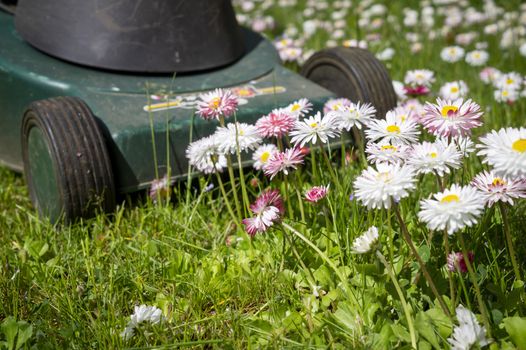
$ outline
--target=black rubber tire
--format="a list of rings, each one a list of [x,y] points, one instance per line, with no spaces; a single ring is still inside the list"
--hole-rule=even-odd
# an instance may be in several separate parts
[[[354,102],[369,102],[377,109],[377,118],[383,118],[388,111],[396,107],[397,97],[393,87],[391,79],[385,67],[373,54],[366,50],[359,48],[336,47],[319,51],[310,57],[301,69],[301,75],[334,93],[338,96],[347,98]]]
[[[32,202],[41,216],[48,216],[51,222],[56,222],[63,218],[67,224],[81,218],[88,218],[94,216],[98,211],[109,212],[113,211],[115,207],[115,190],[114,179],[110,160],[105,142],[101,131],[91,110],[81,99],[73,97],[59,97],[32,102],[25,113],[22,124],[22,148],[25,176]],[[39,129],[38,135],[47,148],[50,159],[53,164],[48,167],[49,171],[42,174],[32,173],[28,145],[29,136],[34,127]],[[60,203],[54,206],[59,208],[59,214],[46,212],[46,198],[39,198],[40,191],[35,188],[34,176],[54,176],[56,185],[56,197]]]

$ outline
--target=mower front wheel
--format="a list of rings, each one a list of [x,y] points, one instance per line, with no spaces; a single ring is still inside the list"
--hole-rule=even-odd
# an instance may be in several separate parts
[[[41,216],[48,217],[51,222],[56,222],[63,218],[65,222],[72,222],[79,218],[87,218],[95,215],[97,210],[109,212],[115,208],[115,189],[110,160],[102,133],[90,109],[82,100],[72,97],[58,97],[32,102],[25,113],[22,124],[22,152],[25,176],[31,200]]]

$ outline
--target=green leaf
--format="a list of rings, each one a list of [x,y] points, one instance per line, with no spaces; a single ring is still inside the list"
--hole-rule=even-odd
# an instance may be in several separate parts
[[[426,245],[420,245],[422,246],[418,247],[418,252],[421,257],[423,261],[427,263],[429,260],[431,255],[430,248]]]
[[[433,321],[427,313],[421,311],[416,315],[415,322],[415,327],[419,334],[429,342],[431,346],[432,346],[436,349],[440,350],[441,348],[438,341],[434,327]]]
[[[350,334],[354,334],[360,328],[357,324],[357,319],[356,314],[348,304],[340,303],[338,310],[333,315],[337,322],[341,324]]]
[[[437,308],[432,308],[434,309],[427,310],[426,313],[430,318],[437,329],[439,334],[443,338],[448,338],[452,331],[452,325],[450,319],[446,316],[442,310]]]
[[[2,323],[1,328],[6,338],[7,347],[9,350],[14,349],[16,338],[18,331],[18,325],[15,319],[11,316],[8,316]]]
[[[411,338],[409,333],[406,329],[406,328],[399,324],[391,324],[391,327],[394,334],[397,337],[401,340],[405,342],[409,343],[411,342]]]
[[[504,326],[514,343],[518,348],[520,350],[526,350],[526,318],[516,317],[508,317],[503,320]]]
[[[16,349],[18,350],[19,349],[31,338],[32,334],[32,325],[24,321],[19,321],[18,324],[18,335],[16,343]]]

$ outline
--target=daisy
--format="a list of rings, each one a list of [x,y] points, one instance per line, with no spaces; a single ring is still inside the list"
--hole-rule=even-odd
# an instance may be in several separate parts
[[[435,80],[434,78],[434,74],[432,71],[425,69],[419,69],[407,71],[404,79],[404,83],[412,87],[424,86],[429,88]]]
[[[451,350],[471,350],[474,346],[477,348],[481,348],[489,344],[489,341],[486,337],[486,329],[480,326],[474,314],[463,306],[459,305],[456,309],[456,315],[459,322],[459,326],[455,327],[451,336],[447,341],[452,345]]]
[[[239,146],[239,152],[251,149],[255,149],[261,143],[261,137],[259,136],[257,126],[237,122],[228,124],[224,127],[219,127],[214,135],[217,139],[218,144],[218,148],[221,153],[229,153],[234,154]]]
[[[280,221],[285,211],[283,201],[278,190],[271,190],[269,189],[261,194],[256,200],[255,202],[250,205],[250,209],[255,216],[243,219],[242,222],[245,226],[245,229],[249,235],[253,237],[255,234],[264,232],[275,223]]]
[[[461,165],[462,154],[458,150],[454,143],[449,143],[439,139],[434,142],[424,142],[420,144],[413,145],[412,150],[407,160],[407,164],[413,166],[416,170],[418,174],[425,174],[435,172],[440,176],[444,176],[445,173],[450,173],[450,167],[457,170]]]
[[[274,110],[269,114],[260,118],[256,123],[256,127],[258,132],[261,137],[281,137],[288,134],[293,128],[296,122],[297,117],[293,115],[288,111],[283,109]]]
[[[265,144],[260,146],[259,146],[253,154],[252,158],[254,161],[253,167],[257,170],[261,170],[263,167],[268,161],[274,152],[277,152],[278,150],[276,146],[272,144]]]
[[[367,153],[367,160],[371,163],[379,164],[380,163],[403,163],[406,159],[408,155],[410,150],[410,146],[401,144],[399,145],[393,145],[389,143],[385,143],[379,144],[380,143],[368,142],[365,152]]]
[[[485,51],[481,50],[475,50],[466,54],[466,55],[465,59],[468,64],[472,66],[483,66],[487,62],[489,58],[489,54]]]
[[[464,81],[460,80],[458,81],[448,82],[443,85],[440,89],[439,93],[442,98],[446,100],[454,100],[465,97],[469,91],[467,86]]]
[[[329,189],[329,185],[325,186],[315,186],[308,190],[305,194],[305,199],[310,202],[317,202],[322,199],[326,197],[327,194]]]
[[[484,193],[486,205],[491,206],[500,201],[513,205],[513,199],[526,198],[526,179],[516,179],[512,180],[508,178],[502,178],[497,176],[492,172],[484,171],[476,176],[472,181],[472,185],[479,189],[483,193]]]
[[[335,99],[330,99],[326,102],[324,106],[323,111],[326,115],[329,111],[338,111],[344,107],[345,106],[349,106],[353,103],[348,99],[346,98],[337,98]]]
[[[130,316],[130,320],[127,325],[125,329],[121,334],[121,337],[127,340],[133,337],[135,328],[141,323],[148,322],[154,324],[160,323],[163,318],[162,311],[158,308],[154,306],[141,305],[134,307],[134,313]]]
[[[365,130],[366,137],[371,141],[379,140],[383,143],[390,143],[394,145],[409,144],[416,142],[420,133],[420,132],[417,128],[417,123],[412,119],[407,117],[407,114],[402,114],[398,113],[401,111],[395,109],[387,112],[385,119],[372,120],[368,125],[369,129]],[[402,118],[405,115],[407,118]]]
[[[393,88],[396,94],[399,101],[403,101],[407,98],[407,94],[405,89],[403,83],[402,83],[398,81],[393,81]]]
[[[519,93],[518,91],[514,89],[501,88],[494,91],[494,97],[497,102],[509,103],[510,104],[516,101],[519,97]]]
[[[446,47],[441,51],[440,56],[444,61],[451,63],[457,62],[463,58],[465,51],[462,47],[458,46],[448,46],[450,47]]]
[[[217,171],[221,172],[223,168],[227,166],[227,160],[223,153],[219,152],[218,148],[217,139],[212,135],[190,143],[186,151],[186,156],[189,160],[189,164],[206,174],[213,173]]]
[[[471,186],[461,186],[453,184],[450,188],[433,195],[434,199],[425,199],[420,202],[421,209],[418,216],[421,221],[425,222],[428,228],[432,230],[442,230],[446,229],[450,236],[457,231],[467,226],[470,227],[477,222],[477,218],[481,215],[484,208],[484,200],[479,191],[475,188]]]
[[[498,77],[495,82],[494,85],[498,88],[505,90],[516,90],[520,89],[523,79],[523,77],[518,73],[514,72],[510,72],[510,73],[503,74]]]
[[[297,118],[306,114],[311,111],[313,106],[311,102],[307,99],[303,98],[299,100],[292,103],[283,109],[283,110],[287,112],[291,115]]]
[[[417,99],[409,99],[411,100],[404,101],[401,105],[401,106],[405,111],[409,118],[412,118],[415,122],[419,122],[422,115],[423,115],[424,107]]]
[[[262,168],[265,174],[272,180],[277,173],[282,172],[286,175],[288,175],[289,168],[296,169],[298,165],[303,164],[303,159],[305,155],[301,148],[296,147],[285,150],[283,153],[278,151],[273,153],[270,157],[267,162]]]
[[[421,122],[425,129],[437,136],[465,136],[470,134],[472,128],[482,125],[481,117],[483,113],[480,109],[480,106],[470,100],[464,101],[463,99],[451,100],[443,100],[437,97],[437,104],[432,104],[428,102],[424,108],[425,112],[421,120]]]
[[[462,252],[453,252],[448,255],[447,260],[447,264],[446,264],[449,271],[454,272],[466,273],[468,271],[466,263],[464,256]],[[474,260],[474,253],[470,251],[469,253],[468,251],[468,257],[471,264]]]
[[[196,114],[199,114],[203,118],[208,120],[213,119],[219,120],[221,117],[226,118],[232,115],[237,110],[238,102],[237,97],[229,90],[217,89],[213,91],[199,95]]]
[[[484,157],[483,162],[492,166],[496,175],[502,175],[512,177],[526,178],[526,128],[512,128],[508,127],[496,131],[494,130],[480,139],[482,144],[476,147],[481,149],[477,154]]]
[[[358,129],[362,129],[362,124],[368,125],[366,124],[375,116],[376,110],[370,103],[361,104],[359,102],[356,104],[352,103],[348,106],[344,106],[338,110],[328,112],[326,116],[334,117],[338,124],[338,128],[342,130],[344,129],[348,131],[355,125]]]
[[[170,192],[170,181],[168,177],[168,174],[165,174],[162,178],[153,180],[151,184],[149,192],[149,196],[155,204],[157,201],[158,197],[162,198],[166,198],[169,196]]]
[[[485,67],[479,74],[480,77],[483,82],[487,84],[492,83],[498,80],[502,73],[497,69],[493,67]]]
[[[475,145],[473,141],[468,137],[462,137],[458,136],[456,137],[451,138],[451,140],[455,145],[464,158],[465,157],[466,157],[471,153],[475,151]],[[447,142],[447,138],[443,138],[443,140]]]
[[[398,201],[410,195],[408,191],[415,188],[415,176],[414,171],[411,167],[403,166],[399,164],[394,164],[378,163],[375,168],[369,167],[361,172],[363,173],[354,181],[355,196],[361,203],[369,208],[390,208],[392,200]]]
[[[364,254],[370,252],[376,245],[378,241],[379,236],[377,227],[371,226],[368,230],[354,240],[353,243],[352,251],[357,254]]]
[[[315,145],[318,139],[323,143],[327,143],[329,138],[336,137],[341,132],[337,129],[338,125],[338,122],[335,116],[327,114],[322,119],[320,111],[315,115],[305,119],[305,120],[296,122],[294,129],[290,134],[292,136],[291,141],[294,145],[302,147],[309,142]]]

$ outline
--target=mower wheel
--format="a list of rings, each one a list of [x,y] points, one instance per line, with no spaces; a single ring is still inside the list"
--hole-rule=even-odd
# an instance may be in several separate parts
[[[25,112],[22,123],[22,151],[25,176],[32,202],[41,216],[48,217],[53,224],[63,218],[67,224],[79,218],[87,218],[95,215],[97,209],[108,213],[115,208],[115,189],[110,160],[103,136],[95,118],[88,106],[80,99],[72,97],[59,97],[32,102]]]
[[[311,56],[302,67],[301,75],[341,97],[347,98],[354,102],[369,102],[377,109],[377,117],[383,118],[387,112],[396,106],[397,98],[389,75],[385,67],[373,54],[366,50],[358,48],[335,47],[319,51]]]

